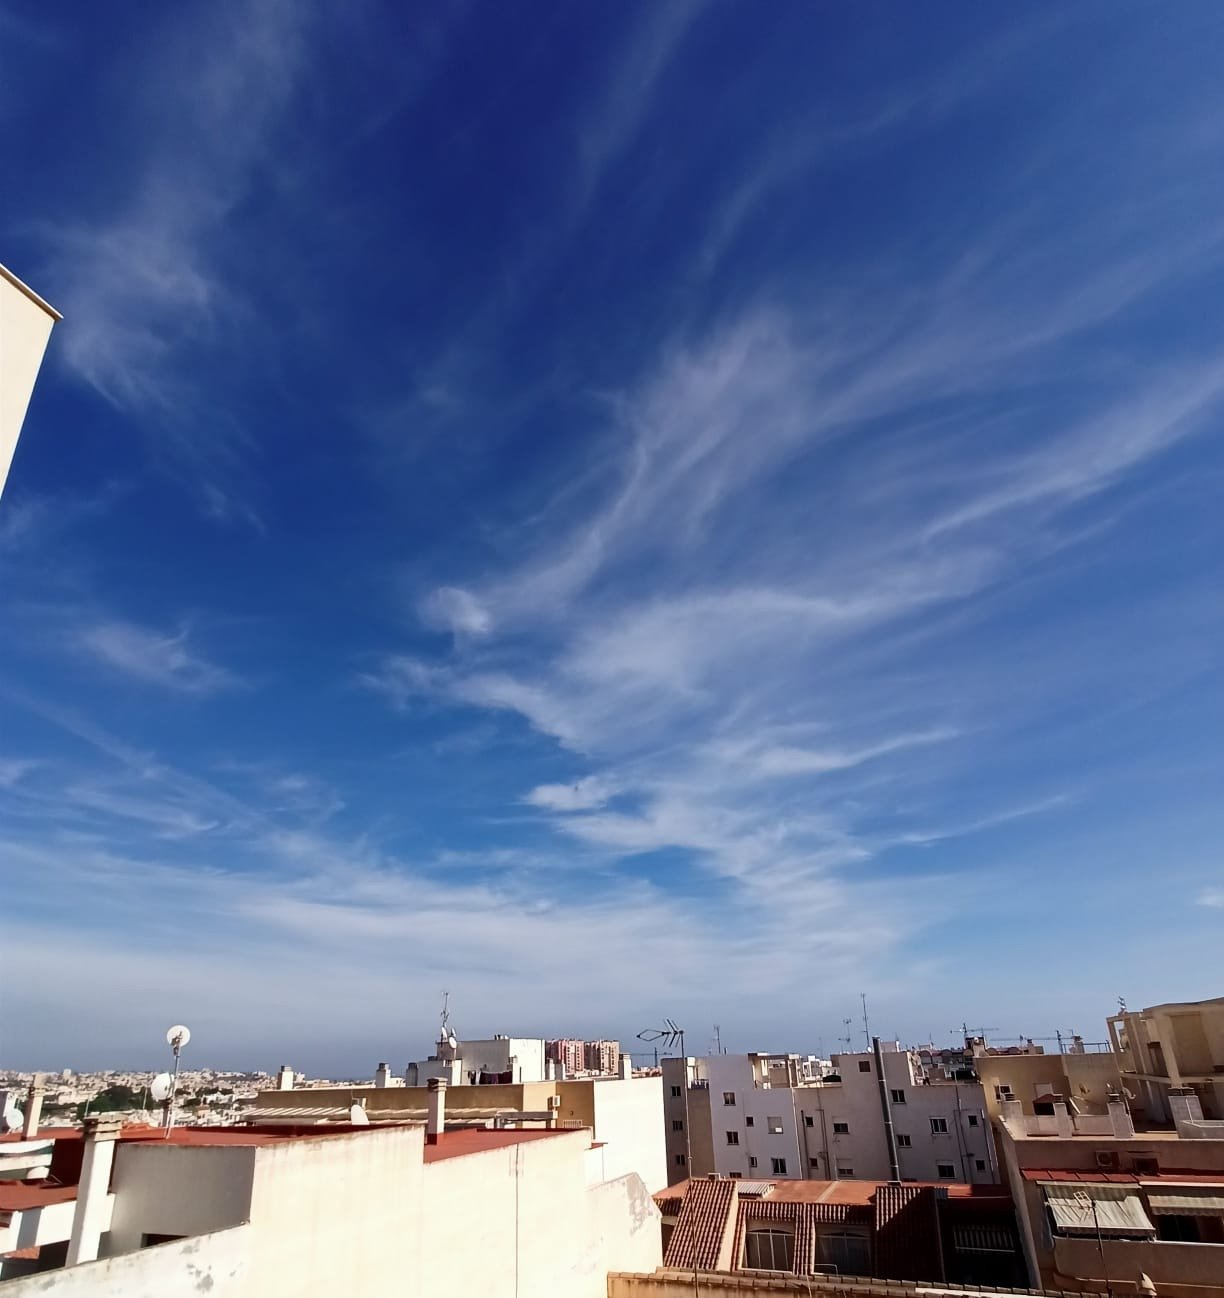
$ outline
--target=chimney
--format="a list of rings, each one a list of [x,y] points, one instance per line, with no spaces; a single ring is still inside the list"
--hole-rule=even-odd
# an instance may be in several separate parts
[[[391,1069],[389,1063],[385,1062],[380,1062],[377,1067],[374,1083],[376,1088],[386,1088],[390,1085]]]
[[[445,1129],[445,1105],[446,1083],[442,1078],[432,1078],[428,1080],[427,1093],[427,1109],[426,1144],[437,1144]]]
[[[108,1195],[116,1141],[121,1132],[121,1119],[114,1114],[85,1118],[83,1126],[83,1158],[66,1264],[72,1266],[97,1259],[101,1234],[109,1228]]]
[[[30,1084],[27,1094],[22,1133],[23,1139],[29,1139],[37,1134],[43,1101],[44,1089],[41,1075],[35,1075]]]
[[[277,1080],[277,1089],[280,1091],[290,1091],[294,1089],[295,1079],[294,1069],[287,1065],[282,1065],[278,1073]]]
[[[628,1080],[632,1078],[632,1060],[630,1055],[626,1053],[619,1056],[618,1067],[618,1077],[623,1080]]]
[[[1113,1137],[1120,1139],[1132,1139],[1135,1133],[1132,1119],[1124,1098],[1118,1094],[1112,1093],[1108,1096],[1107,1107],[1112,1129]]]

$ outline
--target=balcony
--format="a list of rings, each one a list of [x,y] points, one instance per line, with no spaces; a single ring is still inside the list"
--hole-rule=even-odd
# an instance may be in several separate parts
[[[1133,1282],[1141,1273],[1149,1275],[1159,1291],[1163,1285],[1203,1286],[1205,1291],[1215,1291],[1224,1272],[1224,1245],[1157,1241],[1133,1241],[1106,1238],[1103,1242],[1105,1265],[1112,1282]],[[1096,1238],[1056,1236],[1054,1242],[1054,1266],[1056,1274],[1042,1279],[1052,1288],[1069,1288],[1071,1279],[1103,1281],[1101,1261]]]

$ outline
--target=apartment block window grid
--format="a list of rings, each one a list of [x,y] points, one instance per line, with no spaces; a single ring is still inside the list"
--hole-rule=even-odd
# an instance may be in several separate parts
[[[956,1179],[956,1170],[954,1165],[949,1163],[937,1163],[937,1173],[940,1179]]]
[[[834,1121],[832,1125],[833,1133],[839,1135],[849,1134],[850,1129],[848,1122],[842,1121]]]
[[[898,1148],[908,1148],[912,1147],[912,1142],[910,1134],[900,1133],[896,1133],[896,1141]]]
[[[775,1157],[771,1159],[772,1174],[775,1176],[783,1176],[787,1174],[787,1162],[785,1158]]]

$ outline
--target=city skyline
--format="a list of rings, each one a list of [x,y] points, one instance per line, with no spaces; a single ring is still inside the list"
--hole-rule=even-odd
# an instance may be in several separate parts
[[[1097,1039],[1113,1007],[1210,996],[1224,933],[1221,554],[1224,266],[1216,180],[1224,107],[1216,59],[1224,13],[1212,4],[919,9],[715,4],[400,7],[256,0],[67,15],[4,0],[7,173],[23,180],[0,224],[0,259],[60,312],[0,505],[0,942],[5,953],[0,1032],[5,1066],[158,1058],[166,1024],[184,1020],[216,1064],[340,1071],[431,1042],[444,987],[462,1035],[551,1035],[580,1021],[623,1042],[672,1016],[703,1046],[711,1023],[744,1049],[830,1047],[865,992],[878,1035],[943,1042],[957,1021]]]

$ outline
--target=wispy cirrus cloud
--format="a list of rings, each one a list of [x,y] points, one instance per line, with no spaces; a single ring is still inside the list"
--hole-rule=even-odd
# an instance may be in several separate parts
[[[79,632],[78,643],[104,666],[143,682],[182,693],[208,695],[240,685],[240,679],[228,670],[213,663],[192,650],[186,630],[170,635],[133,623],[111,620],[92,625]]]

